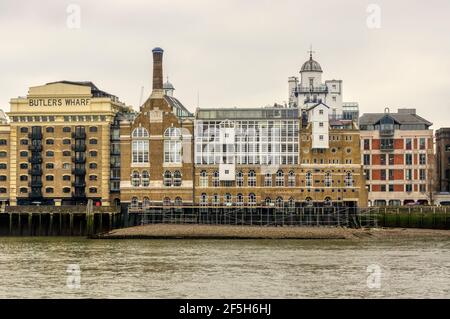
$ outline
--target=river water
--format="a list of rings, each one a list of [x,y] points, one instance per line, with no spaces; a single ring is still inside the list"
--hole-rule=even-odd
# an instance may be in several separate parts
[[[82,238],[42,238],[0,238],[0,298],[370,298],[450,298],[450,241],[423,240],[344,241],[338,240],[134,240],[90,240]]]

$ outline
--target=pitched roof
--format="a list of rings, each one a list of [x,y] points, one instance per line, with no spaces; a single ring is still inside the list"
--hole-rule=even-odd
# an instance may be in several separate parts
[[[320,105],[323,105],[328,108],[330,107],[328,106],[324,103],[322,102],[320,102],[306,109],[306,111],[309,111]]]
[[[179,100],[174,97],[166,95],[164,95],[165,100],[167,101],[172,108],[176,108],[182,110],[185,114],[186,112],[186,116],[193,116],[193,115]]]
[[[360,125],[374,125],[380,121],[384,116],[388,116],[392,118],[396,122],[399,124],[413,125],[416,124],[423,124],[430,127],[433,123],[430,122],[421,117],[416,114],[410,113],[365,113],[360,117],[359,121]]]
[[[95,97],[112,97],[117,99],[117,97],[111,94],[101,90],[92,82],[90,81],[73,81],[61,80],[63,81],[59,81],[46,83],[46,85],[55,84],[59,83],[66,84],[83,86],[87,86],[91,88],[91,94]]]

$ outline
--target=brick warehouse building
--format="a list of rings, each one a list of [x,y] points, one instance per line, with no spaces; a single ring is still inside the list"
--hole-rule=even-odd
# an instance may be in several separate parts
[[[346,206],[366,206],[367,198],[360,154],[359,131],[354,121],[334,118],[330,113],[330,108],[319,100],[311,101],[303,111],[299,108],[276,107],[244,109],[198,109],[194,117],[173,95],[173,87],[170,83],[162,84],[162,50],[157,48],[153,50],[154,65],[153,76],[153,91],[135,119],[121,122],[121,204],[138,210],[145,207],[162,206],[275,206],[333,205]]]
[[[58,205],[86,203],[88,199],[92,199],[94,204],[108,206],[114,201],[119,199],[119,175],[110,167],[120,163],[120,157],[118,141],[118,115],[130,110],[114,96],[100,90],[92,82],[78,82],[60,81],[30,88],[27,97],[11,98],[9,115],[10,123],[0,123],[0,199],[11,206],[33,204]]]
[[[433,130],[429,127],[433,124],[417,115],[415,109],[398,109],[398,113],[391,113],[387,110],[383,113],[365,113],[360,119],[361,149],[362,158],[369,194],[369,205],[379,206],[390,205],[423,204],[432,204],[434,159],[433,142]]]
[[[158,206],[188,207],[247,206],[269,207],[274,206],[367,206],[367,194],[361,160],[359,131],[357,121],[337,116],[320,97],[305,100],[301,107],[274,106],[265,108],[199,109],[193,115],[173,94],[174,88],[169,82],[163,83],[163,50],[156,47],[153,51],[153,91],[138,112],[134,112],[112,95],[100,90],[90,82],[75,82],[61,81],[30,88],[28,96],[11,100],[10,123],[0,122],[0,199],[11,205],[47,204],[51,205],[84,204],[89,198],[99,205],[120,205],[136,209]]]

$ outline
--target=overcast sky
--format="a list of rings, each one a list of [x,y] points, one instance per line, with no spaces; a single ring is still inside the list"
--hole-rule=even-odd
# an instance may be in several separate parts
[[[417,109],[418,114],[434,123],[433,127],[450,126],[450,0],[423,1],[419,0],[374,1],[360,0],[323,1],[307,0],[226,0],[222,1],[198,0],[56,1],[42,0],[38,1],[0,0],[0,108],[9,111],[9,98],[27,95],[28,87],[59,80],[92,80],[99,88],[116,95],[127,104],[138,108],[141,87],[144,86],[144,98],[150,94],[152,69],[151,49],[157,45],[164,49],[164,75],[169,77],[176,89],[175,94],[192,112],[197,106],[197,95],[199,91],[201,107],[255,107],[287,101],[287,77],[298,74],[301,65],[307,59],[310,43],[316,52],[315,57],[324,70],[323,79],[340,79],[344,81],[344,101],[358,101],[362,112],[383,112],[384,108],[410,107]],[[73,20],[67,10],[69,4],[77,4],[81,10],[80,28],[71,28]],[[368,10],[369,4],[377,4],[381,10],[380,28],[371,28],[367,25],[376,26],[375,11]]]

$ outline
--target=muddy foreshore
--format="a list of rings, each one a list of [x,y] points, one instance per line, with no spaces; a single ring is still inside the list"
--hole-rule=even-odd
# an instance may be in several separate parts
[[[154,224],[148,225],[117,229],[107,233],[98,234],[90,237],[96,239],[328,239],[365,239],[369,240],[397,238],[413,239],[422,238],[450,239],[450,230],[421,229],[411,228],[381,228],[359,229],[336,227],[271,227],[249,226],[194,225]]]

